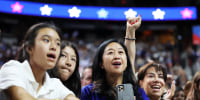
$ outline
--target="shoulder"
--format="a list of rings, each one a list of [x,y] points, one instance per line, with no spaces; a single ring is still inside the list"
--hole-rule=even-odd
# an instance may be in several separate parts
[[[81,90],[81,97],[86,97],[92,94],[92,92],[93,84],[91,84],[84,86]]]
[[[85,86],[82,88],[83,93],[84,92],[88,92],[92,90],[93,86],[93,84],[90,84]]]
[[[9,61],[4,64],[3,63],[2,69],[15,66],[23,64],[16,60],[11,60]]]
[[[139,87],[138,88],[138,95],[144,99],[142,100],[149,100],[149,99],[145,92],[143,88]]]
[[[22,63],[16,60],[11,60],[9,61],[4,64],[3,65],[0,71],[1,73],[0,74],[4,74],[2,73],[7,74],[5,73],[10,74],[14,74],[12,73],[18,74],[16,73],[20,74],[21,74],[21,73],[23,70],[22,66],[23,67],[25,63],[25,62]]]
[[[91,84],[84,86],[81,91],[81,100],[92,100],[93,96],[92,98],[92,89],[93,85]],[[97,98],[97,100],[98,100],[98,99]]]
[[[28,73],[31,71],[30,66],[28,61],[26,60],[23,62],[22,63],[16,60],[11,60],[7,62],[2,66],[2,68],[0,70],[0,74],[4,74],[15,75],[19,75],[18,78],[20,76],[25,77],[27,74]]]
[[[25,63],[21,63],[18,61],[12,60],[10,61],[9,61],[3,65],[1,70],[0,71],[0,89],[6,89],[12,86],[17,86],[25,88],[26,84],[25,82],[27,77],[27,71],[23,68],[24,66],[23,64]]]

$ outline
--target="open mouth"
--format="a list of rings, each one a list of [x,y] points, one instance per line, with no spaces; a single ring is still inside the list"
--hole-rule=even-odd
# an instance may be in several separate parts
[[[47,54],[47,56],[49,59],[54,60],[56,58],[55,54]]]
[[[119,66],[121,65],[121,62],[113,62],[112,65]]]
[[[161,87],[162,86],[156,85],[152,85],[151,88],[155,91],[160,91]]]

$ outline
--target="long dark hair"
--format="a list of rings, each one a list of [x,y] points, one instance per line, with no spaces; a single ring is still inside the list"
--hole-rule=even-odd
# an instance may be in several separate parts
[[[77,58],[76,63],[75,70],[69,78],[68,80],[63,81],[61,80],[64,85],[75,93],[77,97],[80,97],[81,95],[81,84],[79,70],[79,55],[77,50],[75,44],[71,43],[72,42],[66,41],[65,40],[61,42],[61,50],[65,48],[66,47],[70,47],[74,50],[76,55],[76,60]],[[58,73],[57,67],[54,67],[54,68],[48,71],[48,72],[50,75],[50,77],[55,77],[60,79],[60,75]]]
[[[200,98],[200,94],[199,96],[200,92],[199,88],[200,84],[200,71],[196,72],[194,76],[192,81],[192,85],[190,89],[190,90],[187,95],[187,99],[185,100],[199,100]]]
[[[104,51],[108,44],[112,43],[113,42],[119,43],[123,48],[125,50],[127,61],[127,67],[124,72],[123,77],[123,84],[128,83],[132,84],[134,88],[133,89],[137,96],[137,87],[138,87],[135,76],[132,71],[132,68],[129,57],[128,56],[128,52],[126,47],[123,42],[116,39],[111,39],[104,42],[98,47],[94,60],[92,67],[93,72],[92,73],[92,79],[94,83],[94,87],[93,90],[96,90],[94,91],[98,93],[96,94],[104,95],[110,100],[115,100],[117,99],[117,95],[116,92],[115,87],[112,86],[108,84],[108,81],[106,79],[105,70],[101,68],[102,62],[103,64],[103,59],[102,59]]]
[[[48,22],[41,22],[43,23],[38,23],[31,26],[26,33],[26,34],[23,41],[22,40],[22,44],[21,47],[20,47],[16,57],[16,59],[20,61],[21,62],[25,60],[25,59],[29,60],[29,55],[27,51],[26,50],[27,46],[28,47],[34,46],[36,36],[38,35],[38,31],[43,28],[50,28],[56,31],[58,34],[61,40],[62,38],[61,30],[52,23]]]

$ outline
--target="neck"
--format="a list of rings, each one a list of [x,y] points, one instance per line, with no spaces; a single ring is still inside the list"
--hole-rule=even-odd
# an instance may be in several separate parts
[[[121,75],[116,76],[109,74],[107,74],[106,77],[108,81],[108,83],[114,87],[116,87],[116,85],[122,84],[123,80],[123,74]]]
[[[30,63],[32,71],[36,81],[37,83],[38,81],[40,87],[42,85],[44,80],[45,74],[46,71],[42,69],[41,70],[41,66],[40,68],[37,64],[30,60]]]

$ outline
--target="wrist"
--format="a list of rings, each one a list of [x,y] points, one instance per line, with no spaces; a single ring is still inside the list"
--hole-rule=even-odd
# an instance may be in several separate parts
[[[126,32],[128,32],[132,33],[136,31],[136,29],[131,27],[128,27],[126,30]]]
[[[128,40],[136,41],[135,40],[137,39],[135,38],[130,38],[126,37],[123,39]]]

